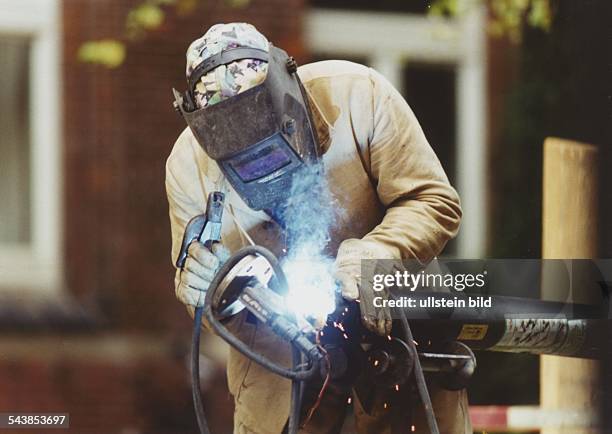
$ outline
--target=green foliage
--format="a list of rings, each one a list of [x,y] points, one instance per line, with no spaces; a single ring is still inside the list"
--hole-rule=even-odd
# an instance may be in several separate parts
[[[512,40],[519,41],[522,36],[522,30],[525,22],[532,27],[541,29],[546,31],[550,30],[551,20],[551,13],[550,0],[491,0],[490,3],[494,19],[491,24],[490,31],[495,35],[508,35]]]
[[[518,43],[521,39],[525,23],[526,25],[549,32],[552,20],[552,11],[551,0],[435,0],[430,7],[430,14],[442,16],[458,16],[478,4],[486,4],[491,12],[491,19],[488,30],[493,36],[507,36],[512,40]]]
[[[127,14],[125,26],[127,35],[131,40],[145,34],[143,32],[155,30],[161,26],[166,15],[159,5],[157,1],[147,1],[134,8]]]
[[[430,5],[429,12],[430,14],[436,16],[454,16],[458,15],[460,3],[456,0],[436,0]]]
[[[127,42],[144,38],[148,32],[159,30],[162,26],[167,16],[166,9],[173,9],[178,16],[186,16],[194,12],[206,0],[144,0],[128,11],[125,20],[124,35],[115,39],[107,39],[84,42],[79,48],[77,57],[80,61],[110,68],[117,68],[122,64],[126,56]],[[229,7],[239,8],[248,6],[251,0],[224,0]]]
[[[82,44],[79,49],[77,55],[78,60],[87,63],[91,63],[101,65],[110,68],[115,68],[121,65],[125,58],[126,52],[125,45],[119,41],[111,39],[102,39],[104,40],[89,41]]]

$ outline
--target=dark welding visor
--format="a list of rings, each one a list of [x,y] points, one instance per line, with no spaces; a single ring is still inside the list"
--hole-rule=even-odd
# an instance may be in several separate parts
[[[266,209],[282,201],[290,189],[292,176],[304,165],[317,160],[316,136],[313,130],[306,94],[296,73],[297,65],[283,50],[270,45],[268,54],[259,50],[237,48],[228,50],[207,60],[208,65],[198,65],[189,81],[190,89],[183,95],[174,90],[175,106],[185,119],[195,138],[209,156],[217,162],[234,188],[252,209]],[[208,107],[194,108],[193,88],[201,76],[217,66],[244,58],[256,58],[262,60],[267,56],[268,70],[264,82],[250,89]]]

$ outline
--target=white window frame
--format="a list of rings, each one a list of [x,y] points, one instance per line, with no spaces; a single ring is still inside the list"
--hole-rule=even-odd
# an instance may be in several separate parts
[[[457,189],[461,197],[464,213],[462,224],[457,240],[457,256],[464,258],[480,258],[486,255],[488,229],[487,212],[488,186],[486,136],[487,138],[486,10],[481,6],[471,6],[460,18],[450,19],[412,14],[319,9],[312,9],[307,15],[305,25],[305,41],[310,52],[325,55],[367,58],[372,67],[384,75],[401,91],[401,81],[402,67],[406,61],[418,61],[431,64],[449,64],[456,67],[456,111],[457,115],[456,162]]]
[[[47,293],[60,292],[63,286],[62,181],[62,166],[61,128],[62,116],[61,93],[62,85],[60,67],[62,57],[60,39],[61,26],[60,19],[61,4],[59,0],[0,0],[0,34],[23,35],[31,38],[30,77],[30,183],[31,193],[30,198],[31,234],[29,243],[0,243],[0,291],[11,289],[42,291]]]

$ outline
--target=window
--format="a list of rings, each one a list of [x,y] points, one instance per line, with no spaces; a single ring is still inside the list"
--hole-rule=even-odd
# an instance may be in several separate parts
[[[0,63],[2,70],[0,77],[0,105],[3,109],[0,119],[0,156],[0,217],[0,243],[27,243],[31,241],[30,224],[30,187],[29,183],[30,171],[29,159],[31,146],[29,131],[29,104],[30,38],[25,36],[0,36]]]
[[[0,0],[0,233],[0,291],[15,290],[57,291],[61,288],[62,264],[60,209],[61,200],[60,159],[60,95],[59,0]]]

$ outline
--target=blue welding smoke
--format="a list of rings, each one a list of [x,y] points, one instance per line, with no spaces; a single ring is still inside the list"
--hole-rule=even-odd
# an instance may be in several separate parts
[[[322,320],[335,309],[335,298],[338,287],[333,275],[333,258],[324,253],[330,241],[330,231],[338,216],[339,208],[331,193],[321,165],[314,165],[304,170],[300,177],[295,177],[292,185],[290,198],[283,213],[283,218],[288,239],[288,253],[282,265],[288,277],[289,289],[287,296],[287,305],[292,312],[307,319]]]

